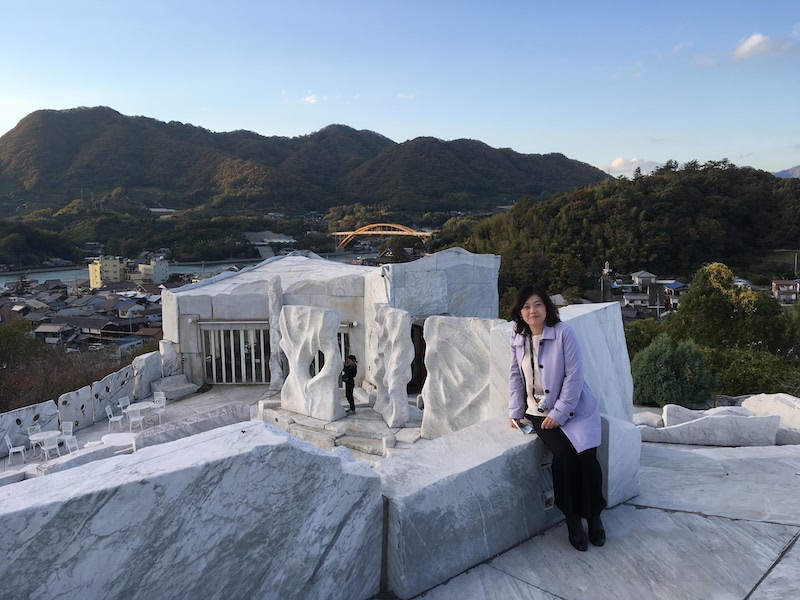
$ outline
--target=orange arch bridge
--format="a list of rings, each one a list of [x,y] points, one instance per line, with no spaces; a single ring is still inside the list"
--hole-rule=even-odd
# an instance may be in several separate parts
[[[337,243],[337,249],[342,249],[357,236],[362,235],[380,235],[384,236],[391,235],[397,235],[414,236],[424,240],[432,235],[432,232],[427,232],[417,231],[405,226],[397,224],[379,223],[365,226],[360,228],[355,231],[343,232],[335,232],[331,234],[335,239]]]

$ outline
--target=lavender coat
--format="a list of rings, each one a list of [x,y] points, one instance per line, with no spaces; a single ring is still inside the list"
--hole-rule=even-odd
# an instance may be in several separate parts
[[[559,322],[553,327],[545,327],[542,336],[538,353],[539,368],[545,393],[548,416],[559,424],[567,437],[578,452],[599,446],[601,442],[601,423],[597,400],[584,380],[580,345],[572,328],[567,323]],[[525,381],[521,366],[529,336],[512,332],[511,347],[511,363],[509,383],[509,416],[514,419],[523,418],[527,409]]]

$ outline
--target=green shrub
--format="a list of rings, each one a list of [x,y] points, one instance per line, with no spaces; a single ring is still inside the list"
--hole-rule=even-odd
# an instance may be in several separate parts
[[[795,389],[800,378],[800,370],[795,360],[759,349],[730,347],[732,348],[704,348],[703,352],[716,377],[715,393],[733,396],[756,393],[780,393]]]
[[[666,334],[661,334],[648,346],[634,357],[631,367],[634,386],[634,403],[640,405],[654,405],[663,406],[669,403],[692,407],[706,402],[710,399],[714,383],[714,377],[702,353],[690,339],[677,343]]]
[[[636,354],[648,346],[663,329],[662,325],[653,318],[635,320],[624,325],[624,332],[630,360],[633,360]]]

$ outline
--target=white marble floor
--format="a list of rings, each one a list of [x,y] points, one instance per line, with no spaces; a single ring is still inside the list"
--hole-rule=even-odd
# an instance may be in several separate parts
[[[418,597],[427,600],[535,600],[556,598],[568,600],[668,600],[727,599],[779,600],[797,597],[796,583],[800,578],[800,446],[752,448],[714,448],[642,444],[641,495],[604,513],[607,535],[607,545],[580,554],[569,545],[563,523]]]

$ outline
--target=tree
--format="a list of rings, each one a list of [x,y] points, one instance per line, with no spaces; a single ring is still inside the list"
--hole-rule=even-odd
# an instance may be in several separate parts
[[[736,288],[733,283],[733,274],[727,266],[721,263],[713,263],[698,270],[694,277],[690,291],[682,297],[678,313],[666,321],[667,332],[677,340],[693,339],[698,345],[716,348],[733,347],[759,347],[772,352],[782,352],[791,344],[788,339],[789,323],[776,300],[766,295]]]
[[[666,334],[661,334],[647,347],[634,357],[631,367],[634,386],[634,403],[641,405],[654,405],[663,406],[670,403],[693,407],[706,403],[711,397],[714,384],[714,376],[701,351],[689,340],[676,342]]]
[[[632,361],[636,354],[645,348],[662,332],[663,328],[662,324],[651,318],[646,319],[639,319],[631,322],[624,325],[624,331],[630,360]]]

